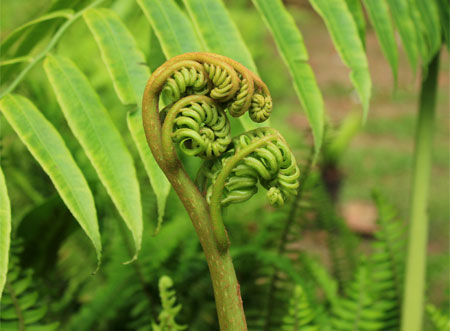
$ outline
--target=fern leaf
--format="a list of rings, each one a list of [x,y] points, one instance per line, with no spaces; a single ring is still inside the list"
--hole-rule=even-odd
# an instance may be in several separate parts
[[[378,210],[379,216],[377,222],[379,229],[375,234],[377,241],[373,243],[374,251],[371,257],[370,262],[372,285],[375,297],[376,296],[389,307],[389,314],[386,318],[398,319],[396,325],[399,324],[400,307],[404,274],[404,262],[405,248],[404,225],[399,221],[395,220],[396,213],[393,207],[379,194],[375,193],[374,198]]]
[[[439,310],[432,304],[427,304],[426,309],[426,310],[434,328],[438,331],[449,331],[450,329],[450,317]]]
[[[357,26],[351,13],[345,1],[343,0],[309,0],[312,6],[324,20],[330,33],[336,48],[343,61],[352,71],[350,75],[350,79],[358,94],[363,106],[363,115],[364,121],[367,117],[371,93],[371,80],[366,56],[362,41],[359,35]]]
[[[6,184],[3,172],[0,167],[0,262],[0,300],[2,297],[2,293],[5,285],[7,272],[8,268],[8,260],[10,247],[11,225],[11,213],[9,196],[7,190]]]
[[[303,289],[301,285],[295,285],[294,292],[289,304],[289,311],[283,321],[282,331],[287,331],[317,331],[318,327],[314,321],[316,314],[315,310],[311,305],[306,294]]]
[[[101,242],[95,205],[93,196],[86,180],[60,134],[56,129],[28,99],[19,95],[7,95],[0,100],[1,112],[27,148],[48,175],[54,184],[57,191],[82,228],[91,240],[97,252],[98,264],[101,259]]]
[[[162,276],[159,281],[159,286],[160,294],[162,305],[162,310],[158,316],[159,324],[152,323],[153,331],[170,331],[183,330],[187,328],[187,326],[178,325],[175,319],[180,311],[182,307],[180,304],[176,305],[175,291],[171,289],[173,285],[173,282],[171,278],[167,276]]]
[[[252,0],[255,6],[271,31],[280,53],[286,63],[293,78],[293,82],[298,96],[303,108],[307,114],[308,120],[312,129],[315,143],[316,156],[320,150],[322,144],[324,123],[324,104],[322,95],[318,85],[313,71],[309,63],[309,56],[303,40],[303,37],[294,20],[280,0]]]
[[[397,82],[398,60],[397,43],[396,45],[394,30],[391,20],[388,6],[386,0],[363,0],[365,6],[369,17],[371,21],[383,53],[390,65],[393,76],[394,84]]]
[[[44,331],[57,330],[59,323],[54,323],[46,324],[45,319],[49,306],[41,301],[33,283],[33,274],[32,270],[22,270],[19,265],[19,260],[16,255],[21,248],[16,240],[11,249],[12,255],[10,259],[10,263],[6,281],[5,292],[0,303],[0,320],[1,330],[6,331],[27,330],[38,329]]]
[[[84,18],[93,35],[100,49],[103,61],[107,68],[114,86],[116,93],[123,104],[137,104],[137,111],[128,113],[127,120],[129,129],[147,173],[153,190],[156,195],[158,203],[158,220],[156,232],[160,229],[163,219],[166,201],[170,188],[170,184],[152,156],[146,141],[142,121],[141,102],[144,88],[150,75],[148,68],[145,64],[145,57],[138,47],[134,38],[125,25],[113,11],[105,8],[99,9],[92,8],[84,13]]]
[[[96,92],[86,77],[72,61],[64,57],[48,56],[44,63],[45,71],[69,126],[86,153],[108,193],[131,232],[135,242],[135,256],[136,258],[141,247],[143,227],[141,197],[135,167],[130,153],[122,137],[105,108]]]
[[[383,330],[384,325],[382,319],[381,319],[384,313],[383,309],[374,301],[370,294],[369,287],[370,280],[367,267],[365,263],[362,263],[356,272],[355,279],[349,284],[345,290],[345,297],[340,298],[336,305],[333,308],[332,329],[337,331],[340,330],[346,331],[351,330],[357,330],[361,331],[368,330]]]
[[[331,305],[335,304],[338,297],[337,291],[338,285],[336,281],[328,272],[323,265],[314,259],[310,257],[303,253],[300,258],[302,263],[305,267],[307,271],[318,286],[323,292],[326,299]]]
[[[327,240],[328,250],[332,264],[332,271],[333,275],[338,281],[340,289],[344,288],[346,284],[350,281],[354,272],[357,260],[356,252],[357,242],[356,236],[350,231],[345,222],[335,211],[335,207],[332,202],[330,195],[327,191],[323,182],[317,175],[314,180],[318,183],[314,192],[315,196],[314,202],[318,215],[317,214],[318,225],[322,228],[327,231]]]

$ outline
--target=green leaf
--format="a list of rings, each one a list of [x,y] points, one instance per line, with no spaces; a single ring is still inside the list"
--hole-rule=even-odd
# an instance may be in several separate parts
[[[156,232],[158,232],[163,220],[166,200],[170,189],[170,185],[164,174],[157,164],[153,157],[147,144],[142,122],[141,107],[143,92],[147,81],[150,76],[150,72],[148,68],[145,64],[145,59],[143,53],[139,50],[133,37],[126,27],[115,13],[108,9],[90,9],[83,15],[97,42],[101,52],[103,61],[106,65],[114,85],[115,90],[123,104],[138,104],[138,111],[133,113],[129,113],[127,117],[128,127],[131,133],[140,155],[154,191],[157,198],[158,214],[158,223]]]
[[[366,10],[374,28],[382,50],[390,65],[395,84],[397,80],[398,62],[398,57],[397,46],[395,38],[394,29],[391,20],[386,0],[363,0]]]
[[[145,137],[145,134],[142,122],[142,117],[141,112],[129,112],[127,118],[127,123],[133,139],[137,147],[138,151],[150,180],[151,185],[157,198],[158,220],[157,226],[155,232],[156,235],[161,227],[164,215],[166,202],[171,186],[169,182],[155,160],[150,150]]]
[[[137,0],[138,3],[151,24],[151,25],[161,44],[162,49],[166,57],[169,58],[188,52],[195,52],[204,50],[197,38],[191,23],[174,1],[154,0]]]
[[[115,90],[120,100],[124,104],[133,104],[140,103],[146,82],[151,75],[145,63],[145,58],[142,52],[137,48],[136,43],[132,36],[120,19],[113,11],[105,8],[99,9],[91,8],[84,13],[83,16],[99,47],[101,52],[102,60],[106,65],[114,85]]]
[[[166,59],[161,47],[161,45],[153,29],[151,29],[150,36],[149,48],[149,52],[148,56],[149,62],[148,64],[151,71],[154,71],[166,61]]]
[[[44,63],[44,68],[68,123],[72,131],[80,143],[96,171],[100,179],[125,222],[132,233],[136,247],[135,259],[141,246],[142,234],[142,210],[139,187],[135,169],[132,158],[123,140],[95,91],[81,71],[69,59],[61,57],[48,56]]]
[[[221,0],[183,0],[187,10],[199,34],[206,44],[209,51],[229,57],[239,62],[255,73],[257,73],[257,69],[252,57],[239,32],[236,26],[229,15],[224,5]]]
[[[52,125],[27,98],[17,95],[6,95],[0,102],[0,106],[2,113],[31,153],[51,179],[61,197],[82,228],[91,240],[96,250],[99,263],[101,259],[101,243],[94,201],[93,197],[85,178],[75,162],[63,139]]]
[[[255,73],[257,74],[256,66],[247,47],[246,46],[237,28],[231,19],[223,3],[219,0],[183,0],[196,29],[207,47],[209,51],[229,57],[239,62]],[[242,116],[238,118],[245,130],[252,130],[259,126],[266,126],[270,125],[268,121],[264,122],[263,124],[259,125],[254,122],[247,116]]]
[[[438,0],[437,3],[439,8],[440,20],[442,28],[445,42],[447,46],[447,50],[450,52],[449,32],[450,28],[450,13],[449,2],[446,0]]]
[[[408,0],[387,0],[393,17],[403,43],[404,48],[411,66],[413,72],[415,73],[418,62],[419,51],[418,44],[417,36],[415,31],[415,27],[411,17],[409,8],[408,4]]]
[[[366,24],[363,10],[361,4],[360,0],[345,0],[348,8],[353,17],[354,20],[357,26],[359,35],[361,39],[363,45],[365,48],[365,38]]]
[[[351,70],[350,78],[359,96],[363,106],[363,120],[367,118],[371,94],[371,81],[366,54],[363,45],[359,36],[356,24],[344,0],[309,0],[314,8],[324,20],[327,27],[330,33],[335,46],[343,61]]]
[[[53,11],[33,20],[29,21],[17,28],[13,31],[2,41],[0,47],[4,53],[22,36],[22,31],[36,24],[57,18],[64,18],[68,19],[72,16],[74,11],[71,9],[65,9],[63,10]]]
[[[423,55],[423,65],[426,66],[440,49],[442,37],[441,34],[441,30],[439,14],[439,10],[436,2],[428,0],[412,0],[411,2],[412,10],[415,10],[419,19],[414,21],[419,34],[422,32],[425,43],[425,51]]]
[[[0,299],[1,299],[3,290],[6,282],[6,277],[8,270],[8,261],[10,245],[11,229],[11,217],[10,202],[8,194],[5,180],[3,172],[0,166]]]
[[[252,0],[266,22],[272,33],[282,56],[289,68],[292,75],[298,96],[306,113],[314,135],[316,155],[319,151],[322,143],[324,123],[324,105],[322,96],[311,67],[308,63],[309,57],[300,32],[296,26],[294,21],[285,8],[280,0]]]

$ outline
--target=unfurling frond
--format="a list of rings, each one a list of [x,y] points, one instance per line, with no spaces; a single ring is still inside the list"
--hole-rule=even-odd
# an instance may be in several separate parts
[[[180,304],[176,305],[176,296],[175,290],[172,290],[173,282],[171,278],[167,276],[162,276],[159,281],[159,288],[162,306],[162,310],[158,317],[159,323],[157,324],[153,323],[152,325],[153,331],[171,331],[184,330],[188,327],[177,324],[175,320],[182,307]]]

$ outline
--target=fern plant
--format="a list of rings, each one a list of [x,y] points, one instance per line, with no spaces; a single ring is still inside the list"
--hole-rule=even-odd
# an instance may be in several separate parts
[[[18,255],[21,249],[21,245],[17,239],[13,244],[11,251],[12,255],[9,261],[9,269],[5,288],[5,292],[0,301],[0,325],[2,330],[31,330],[35,329],[44,330],[57,330],[59,326],[58,322],[49,323],[46,319],[46,315],[48,311],[49,304],[43,300],[34,282],[32,269],[22,269],[19,264]]]
[[[336,279],[328,273],[327,268],[306,253],[300,254],[300,261],[304,275],[301,280],[308,285],[297,285],[300,289],[291,294],[291,300],[289,306],[289,312],[286,316],[282,325],[288,329],[299,329],[303,322],[307,326],[322,330],[396,330],[400,329],[400,324],[404,262],[404,249],[405,243],[403,223],[395,219],[395,212],[393,208],[380,193],[375,193],[374,198],[379,214],[377,222],[379,228],[375,235],[375,240],[372,244],[372,253],[368,258],[361,256],[356,270],[349,281],[343,284],[343,291],[339,293]],[[307,294],[302,288],[312,289]],[[320,203],[316,208],[321,208]]]
[[[432,304],[427,304],[426,309],[426,310],[434,328],[438,331],[448,331],[450,328],[450,317],[439,310]]]
[[[281,134],[271,128],[258,128],[231,139],[230,125],[224,109],[232,116],[239,117],[247,112],[254,122],[263,122],[269,118],[272,108],[272,100],[266,85],[255,75],[239,63],[225,57],[209,53],[187,53],[171,59],[156,70],[147,84],[143,99],[143,120],[147,141],[156,160],[179,196],[191,219],[204,250],[212,279],[220,326],[224,329],[247,329],[239,288],[229,253],[229,239],[223,223],[221,212],[223,206],[248,200],[256,193],[258,181],[267,189],[267,198],[273,206],[282,206],[286,200],[297,193],[299,171],[293,155]],[[197,177],[198,189],[182,166],[173,144],[178,144],[181,151],[188,155],[206,159]],[[160,96],[165,94],[171,104],[159,112]]]
[[[153,323],[152,324],[153,331],[170,331],[183,330],[187,328],[187,326],[178,325],[175,319],[182,308],[181,304],[176,305],[175,291],[171,289],[173,285],[173,282],[170,277],[166,276],[162,276],[159,281],[159,288],[162,306],[162,309],[158,317],[159,324]]]
[[[318,331],[319,329],[314,320],[316,315],[314,309],[311,305],[308,299],[306,294],[303,289],[300,285],[296,285],[289,305],[289,314],[284,318],[283,322],[282,331],[294,331],[298,330],[313,331]]]

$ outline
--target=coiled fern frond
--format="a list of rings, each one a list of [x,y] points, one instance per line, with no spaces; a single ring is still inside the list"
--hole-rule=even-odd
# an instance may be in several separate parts
[[[298,180],[300,173],[292,153],[283,138],[276,130],[268,128],[261,128],[246,133],[234,138],[231,145],[226,154],[212,162],[206,163],[199,176],[204,176],[200,180],[206,187],[206,198],[210,203],[215,190],[223,189],[220,204],[224,206],[245,201],[251,198],[257,191],[257,182],[267,189],[267,197],[271,206],[283,206],[289,197],[296,195],[299,184]],[[219,181],[221,186],[216,186]]]
[[[149,139],[163,140],[168,148],[172,140],[179,144],[183,152],[188,154],[207,158],[216,157],[224,151],[231,140],[229,123],[225,115],[225,111],[236,118],[248,111],[251,119],[259,123],[268,119],[272,109],[272,100],[267,87],[258,77],[241,64],[226,57],[211,53],[187,53],[172,58],[154,72],[149,81],[144,99],[144,126],[149,129],[147,135]],[[157,135],[151,128],[160,121],[151,120],[152,116],[156,116],[154,110],[158,110],[160,96],[172,103],[161,112],[165,116],[162,131],[162,137]],[[169,156],[174,150],[170,148],[169,153],[164,156],[156,157],[159,163],[166,165],[170,160]]]
[[[270,204],[276,207],[283,206],[289,198],[296,195],[299,184],[298,180],[300,172],[293,155],[284,139],[274,128],[259,128],[240,135],[233,139],[228,150],[214,161],[205,163],[201,169],[197,181],[200,187],[206,194],[206,198],[211,207],[211,213],[215,230],[219,232],[218,241],[227,236],[222,224],[221,207],[236,203],[247,201],[258,191],[257,184],[260,183],[267,191],[267,197]]]
[[[152,323],[153,331],[170,331],[185,330],[187,326],[178,325],[175,319],[182,307],[180,304],[176,305],[175,291],[171,289],[173,285],[173,282],[171,278],[167,276],[162,276],[159,281],[159,288],[162,306],[162,310],[158,316],[159,324]]]
[[[22,270],[19,264],[19,260],[17,256],[21,249],[20,243],[16,240],[11,248],[12,255],[9,261],[9,268],[4,292],[0,304],[0,329],[6,331],[12,331],[33,329],[37,329],[45,331],[57,330],[59,323],[56,322],[47,324],[45,319],[48,309],[48,305],[42,302],[38,293],[33,284],[33,274],[32,270]]]
[[[272,109],[272,99],[266,86],[256,75],[234,60],[213,53],[186,53],[170,59],[155,71],[150,78],[144,91],[142,113],[145,134],[153,155],[181,200],[191,219],[202,246],[211,274],[220,326],[224,329],[247,329],[239,287],[229,253],[229,238],[222,219],[222,205],[248,200],[255,192],[255,184],[259,182],[268,189],[268,197],[271,204],[277,206],[282,205],[292,195],[296,194],[299,172],[293,156],[283,137],[274,129],[260,128],[232,139],[227,113],[236,118],[248,111],[251,120],[259,123],[268,119]],[[185,154],[202,158],[206,160],[198,176],[198,186],[196,186],[183,167],[176,151],[175,145]],[[170,104],[160,112],[159,107],[161,102]]]
[[[178,145],[181,151],[190,156],[195,156],[208,160],[202,168],[199,175],[201,188],[203,190],[210,208],[213,230],[219,248],[222,252],[228,249],[228,237],[221,218],[221,207],[234,203],[246,201],[256,193],[258,182],[269,191],[267,195],[270,203],[275,206],[282,206],[289,197],[296,194],[298,185],[299,171],[292,153],[284,139],[275,129],[261,128],[242,134],[232,140],[230,124],[226,114],[236,117],[242,116],[247,110],[252,121],[260,123],[268,119],[272,109],[272,100],[267,87],[256,75],[239,63],[226,57],[211,53],[187,53],[172,58],[154,72],[147,85],[143,102],[143,119],[147,139],[157,162],[166,173],[176,173],[175,169],[181,169],[174,145]],[[161,96],[169,104],[160,112],[158,111]],[[173,179],[172,184],[176,190],[181,181]]]
[[[443,313],[432,304],[427,304],[426,309],[428,315],[436,331],[449,331],[450,329],[450,319],[448,315]]]
[[[311,305],[308,298],[301,285],[296,285],[291,299],[289,305],[289,311],[285,318],[284,317],[283,324],[281,330],[284,331],[318,331],[319,327],[315,323],[316,313],[314,309]]]

